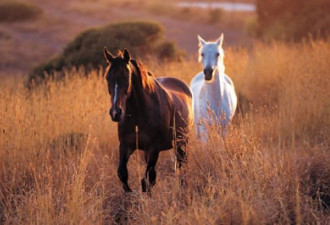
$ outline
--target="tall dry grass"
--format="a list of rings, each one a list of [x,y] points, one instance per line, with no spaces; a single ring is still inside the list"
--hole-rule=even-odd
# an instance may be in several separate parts
[[[72,71],[63,82],[52,82],[31,92],[25,89],[22,80],[8,76],[2,79],[0,93],[0,222],[6,224],[108,224],[117,223],[140,224],[252,224],[314,223],[326,224],[330,218],[328,207],[330,194],[329,105],[330,44],[324,40],[297,45],[274,43],[270,45],[256,43],[254,49],[225,49],[227,73],[234,79],[237,90],[251,102],[250,111],[236,117],[225,141],[211,128],[210,142],[203,144],[191,136],[188,153],[189,161],[180,174],[174,171],[174,151],[162,152],[157,166],[158,178],[151,195],[141,193],[140,180],[145,168],[137,153],[129,160],[130,184],[136,192],[125,194],[117,177],[118,145],[116,125],[110,121],[108,114],[109,98],[104,79],[100,74],[92,73],[87,77],[81,76],[84,71]],[[193,59],[187,62],[162,64],[152,61],[144,63],[157,75],[176,76],[188,82],[201,68]],[[185,187],[179,185],[182,176],[185,180]]]

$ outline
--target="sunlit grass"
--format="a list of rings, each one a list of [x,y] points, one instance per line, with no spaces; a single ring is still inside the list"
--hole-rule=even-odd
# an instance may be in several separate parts
[[[329,147],[329,98],[330,49],[329,42],[318,41],[295,45],[275,43],[269,45],[256,43],[254,49],[225,49],[226,70],[236,84],[236,89],[251,102],[250,110],[236,117],[225,141],[212,129],[210,140],[206,145],[191,137],[188,152],[188,162],[179,175],[174,172],[174,151],[162,152],[157,166],[158,178],[151,196],[141,193],[140,180],[145,168],[142,158],[137,152],[130,159],[128,167],[130,175],[129,182],[135,191],[131,194],[124,194],[117,175],[118,153],[117,127],[108,116],[109,102],[105,81],[102,74],[93,72],[86,77],[83,71],[71,71],[63,82],[52,82],[29,91],[24,86],[24,80],[7,76],[0,81],[0,219],[5,224],[103,224],[114,223],[147,224],[255,224],[317,223],[324,224],[330,219],[324,200],[329,205],[330,156]],[[201,68],[195,60],[179,63],[159,64],[155,59],[143,62],[158,76],[176,76],[188,82]],[[185,180],[185,186],[181,187],[178,182],[182,176]]]

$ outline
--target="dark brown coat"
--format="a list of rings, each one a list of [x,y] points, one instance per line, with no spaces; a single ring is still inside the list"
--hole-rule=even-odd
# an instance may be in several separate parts
[[[118,175],[123,183],[124,191],[131,191],[127,183],[128,178],[127,163],[129,157],[137,148],[144,151],[147,164],[145,176],[142,180],[142,187],[143,191],[147,191],[155,184],[156,176],[155,166],[158,158],[159,152],[173,148],[173,140],[175,134],[177,147],[176,151],[179,167],[185,159],[185,151],[189,133],[193,124],[192,95],[188,86],[181,80],[174,78],[156,78],[144,68],[144,66],[135,60],[131,59],[127,50],[121,55],[114,57],[105,49],[104,54],[110,64],[106,77],[112,104],[110,111],[111,118],[118,123],[118,133],[120,144],[120,161],[118,171]],[[137,135],[136,128],[138,128],[138,147],[136,139]]]

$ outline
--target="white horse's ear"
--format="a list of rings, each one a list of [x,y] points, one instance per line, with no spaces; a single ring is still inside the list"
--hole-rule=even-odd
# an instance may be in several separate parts
[[[224,34],[222,33],[216,42],[216,43],[219,47],[223,47],[222,46],[224,38]]]
[[[199,45],[200,47],[205,45],[206,41],[199,35],[197,36],[199,41]]]

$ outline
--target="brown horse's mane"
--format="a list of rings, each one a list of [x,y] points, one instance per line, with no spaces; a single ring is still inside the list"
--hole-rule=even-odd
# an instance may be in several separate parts
[[[140,76],[143,89],[147,91],[149,94],[155,91],[155,83],[154,79],[151,78],[155,76],[151,73],[151,72],[147,70],[145,66],[141,63],[135,60],[136,59],[131,59],[131,61],[130,61],[133,65],[137,71],[137,72]]]

